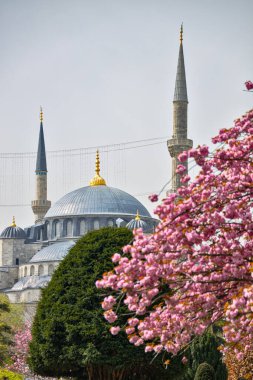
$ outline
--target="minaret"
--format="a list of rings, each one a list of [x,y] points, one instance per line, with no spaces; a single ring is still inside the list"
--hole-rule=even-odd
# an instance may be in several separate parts
[[[36,199],[31,202],[33,212],[35,215],[35,223],[41,221],[51,206],[51,201],[47,201],[47,170],[46,155],[44,138],[43,125],[43,112],[41,107],[40,114],[40,129],[38,147],[37,154],[36,171],[35,169],[36,177]]]
[[[167,141],[168,149],[170,154],[172,158],[172,184],[171,191],[174,192],[182,185],[180,181],[180,174],[176,174],[176,169],[179,162],[177,158],[182,151],[190,149],[193,145],[193,141],[187,138],[187,114],[188,102],[186,80],[184,60],[183,45],[183,27],[181,24],[180,37],[180,42],[178,62],[174,96],[173,103],[173,133],[172,138]],[[188,172],[188,166],[187,161],[183,164],[186,166],[186,170],[185,174],[189,173]]]

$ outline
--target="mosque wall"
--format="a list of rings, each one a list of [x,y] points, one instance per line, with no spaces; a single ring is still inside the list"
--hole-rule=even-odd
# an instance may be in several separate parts
[[[35,254],[36,253],[42,248],[43,244],[42,242],[35,242],[37,243],[32,243],[24,244],[23,246],[23,250],[21,256],[22,254],[22,262],[20,259],[20,264],[25,263],[31,260],[31,259]]]
[[[23,256],[24,244],[24,239],[0,239],[0,266],[6,266],[19,265],[21,257]]]
[[[51,262],[53,261],[48,262],[44,261],[46,262],[34,263],[28,263],[23,265],[19,267],[19,273],[18,275],[19,279],[24,277],[35,276],[42,276],[47,275],[51,276],[59,264],[59,262]]]
[[[0,290],[4,290],[5,289],[10,288],[17,282],[18,278],[18,266],[5,267],[1,266],[0,269]]]
[[[40,289],[32,289],[28,288],[30,289],[25,289],[21,291],[12,291],[6,292],[7,295],[11,303],[21,303],[26,305],[31,303],[32,304],[37,304],[39,300],[41,291]],[[33,307],[35,308],[36,306],[34,305]]]

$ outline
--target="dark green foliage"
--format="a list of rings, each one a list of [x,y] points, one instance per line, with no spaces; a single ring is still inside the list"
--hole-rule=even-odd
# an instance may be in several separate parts
[[[198,366],[194,380],[216,380],[215,376],[215,372],[212,366],[209,364],[205,362],[203,363],[202,363]]]
[[[227,370],[225,365],[222,361],[222,355],[218,349],[218,347],[222,344],[222,340],[217,333],[213,334],[207,331],[205,334],[201,336],[194,339],[185,355],[188,359],[188,363],[186,371],[184,375],[183,380],[193,380],[198,367],[201,363],[206,362],[210,364],[213,368],[216,376],[216,380],[226,380],[228,375],[227,374]]]
[[[5,295],[1,294],[0,295],[0,365],[4,365],[2,364],[8,359],[9,355],[9,348],[12,343],[12,330],[10,324],[5,321],[9,319],[8,318],[10,311],[10,304],[8,299]]]
[[[67,376],[88,379],[104,380],[115,379],[130,380],[139,379],[161,380],[168,378],[167,373],[162,366],[162,361],[160,357],[150,363],[154,356],[145,354],[143,347],[137,348],[128,342],[124,332],[115,337],[110,334],[108,325],[103,317],[103,311],[100,304],[103,298],[104,290],[98,290],[95,286],[95,281],[100,278],[104,272],[112,269],[111,256],[132,240],[132,233],[124,228],[105,228],[100,230],[91,232],[79,240],[56,270],[47,288],[43,290],[42,297],[37,309],[32,331],[33,338],[30,347],[30,354],[29,363],[32,370],[37,374],[56,377]]]

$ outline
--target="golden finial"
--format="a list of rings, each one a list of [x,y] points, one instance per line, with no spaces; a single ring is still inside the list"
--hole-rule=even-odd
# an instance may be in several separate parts
[[[12,222],[11,227],[16,227],[15,216],[13,216],[13,218]]]
[[[106,183],[104,179],[100,176],[100,163],[99,152],[97,149],[96,156],[96,160],[95,171],[96,175],[94,177],[90,182],[89,185],[92,186],[97,186],[106,185]]]
[[[96,167],[95,171],[98,176],[100,175],[100,163],[99,152],[97,149],[96,156]]]
[[[141,220],[140,219],[139,211],[137,210],[136,216],[135,219],[137,221]]]
[[[43,110],[41,105],[40,108],[40,121],[43,122]]]
[[[180,44],[182,44],[183,40],[183,23],[181,24],[180,33]]]

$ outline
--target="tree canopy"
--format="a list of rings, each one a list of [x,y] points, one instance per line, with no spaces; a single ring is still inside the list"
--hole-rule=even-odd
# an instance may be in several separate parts
[[[131,240],[133,236],[131,232],[124,228],[105,228],[100,230],[90,232],[78,241],[61,263],[53,275],[49,285],[43,290],[41,299],[38,306],[33,325],[29,362],[31,368],[35,373],[46,376],[66,376],[86,378],[99,380],[120,379],[124,380],[143,379],[163,379],[167,373],[163,368],[161,358],[152,361],[154,355],[145,355],[143,348],[135,347],[129,343],[123,332],[116,337],[109,332],[108,323],[104,320],[101,305],[103,291],[96,289],[95,282],[104,272],[114,268],[110,257],[116,252],[120,252],[121,248]],[[120,318],[122,324],[127,322],[127,315]],[[121,307],[121,312],[127,311],[125,307]]]
[[[5,295],[1,294],[0,295],[0,365],[2,366],[3,364],[6,360],[8,356],[9,347],[11,343],[11,329],[10,325],[6,323],[5,318],[6,314],[9,314],[10,310],[10,305],[8,299]]]
[[[252,307],[253,291],[253,260],[252,256],[253,246],[252,196],[253,190],[253,109],[236,121],[231,129],[221,129],[218,135],[213,140],[213,144],[219,144],[214,152],[210,154],[208,146],[201,146],[178,155],[182,163],[190,156],[200,167],[200,171],[196,178],[189,183],[190,177],[184,174],[185,166],[180,164],[177,170],[182,176],[181,181],[184,185],[175,193],[170,193],[156,209],[156,213],[161,221],[152,236],[145,236],[141,230],[136,230],[134,243],[124,247],[123,254],[114,255],[115,270],[104,274],[103,279],[97,282],[97,287],[111,289],[112,295],[104,299],[105,316],[109,322],[117,321],[118,329],[113,332],[121,331],[122,325],[119,320],[118,299],[115,294],[127,305],[132,317],[128,319],[126,331],[130,342],[136,345],[145,344],[147,352],[151,351],[160,352],[164,350],[175,354],[188,344],[193,336],[200,335],[211,325],[218,321],[223,321],[223,332],[226,343],[234,346],[238,359],[252,347],[253,337],[253,311]]]

